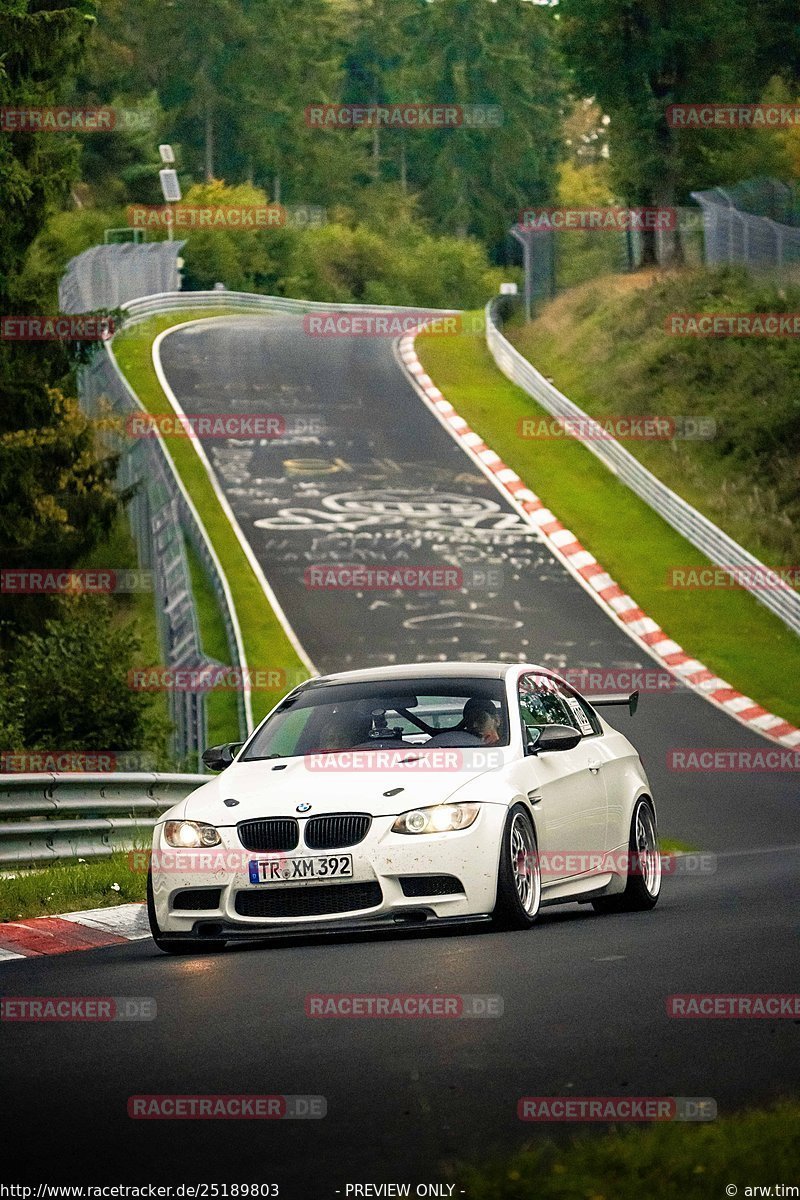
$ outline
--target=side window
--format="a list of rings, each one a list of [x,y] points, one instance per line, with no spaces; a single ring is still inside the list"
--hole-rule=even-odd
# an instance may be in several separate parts
[[[572,724],[585,736],[590,736],[601,733],[601,728],[596,716],[590,707],[583,699],[564,684],[558,683],[559,693],[572,714]]]
[[[576,714],[561,695],[556,681],[547,676],[535,675],[525,675],[520,681],[518,690],[520,714],[524,726],[540,728],[547,725],[558,724],[568,725],[576,729],[580,728]]]

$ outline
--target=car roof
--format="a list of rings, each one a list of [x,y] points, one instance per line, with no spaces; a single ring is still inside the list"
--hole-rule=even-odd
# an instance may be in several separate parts
[[[359,669],[316,677],[306,682],[313,685],[332,683],[366,682],[401,679],[456,678],[473,678],[502,679],[511,671],[527,669],[542,673],[552,673],[536,665],[518,662],[460,662],[444,661],[440,662],[412,663]]]

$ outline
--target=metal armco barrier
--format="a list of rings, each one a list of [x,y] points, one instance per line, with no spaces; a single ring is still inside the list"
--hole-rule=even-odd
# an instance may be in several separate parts
[[[392,306],[349,303],[310,301],[299,299],[218,290],[209,292],[168,292],[131,301],[122,306],[124,327],[167,312],[205,308],[234,308],[240,311],[271,313],[339,312],[391,312],[453,314],[460,310],[430,308],[423,306]]]
[[[107,773],[64,773],[0,775],[0,864],[39,864],[65,858],[96,857],[110,854],[115,850],[149,846],[153,824],[162,813],[209,780],[209,776],[191,774]]]
[[[767,567],[709,520],[654,476],[627,450],[607,434],[581,409],[560,392],[503,336],[498,323],[497,299],[486,305],[486,342],[496,364],[506,377],[529,394],[550,414],[580,422],[579,427],[588,431],[594,426],[602,436],[578,439],[629,488],[717,566],[742,568],[756,578],[768,574]],[[742,583],[760,603],[774,613],[794,632],[800,633],[800,594],[784,583],[776,581],[774,586],[764,587]]]

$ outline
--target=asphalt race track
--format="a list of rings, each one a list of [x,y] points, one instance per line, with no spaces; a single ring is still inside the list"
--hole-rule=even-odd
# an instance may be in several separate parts
[[[613,719],[639,746],[658,802],[662,835],[717,853],[715,872],[667,877],[659,906],[652,914],[598,916],[586,907],[547,909],[530,933],[425,933],[295,940],[268,948],[242,945],[219,956],[167,959],[147,941],[90,952],[2,964],[3,995],[153,996],[159,1008],[155,1022],[123,1024],[8,1024],[0,1026],[0,1075],[14,1111],[1,1156],[8,1179],[77,1182],[280,1182],[283,1197],[335,1197],[350,1182],[442,1182],[452,1160],[504,1152],[531,1138],[573,1132],[569,1127],[523,1125],[515,1114],[522,1095],[712,1097],[722,1113],[795,1091],[799,1026],[792,1020],[677,1020],[667,1017],[666,998],[675,993],[787,993],[796,988],[799,908],[797,782],[790,773],[677,773],[667,768],[668,751],[683,747],[763,748],[769,744],[685,689],[643,695],[636,717],[615,709]],[[429,413],[397,365],[389,339],[311,339],[295,316],[208,321],[165,338],[161,361],[185,413],[280,413],[294,434],[268,442],[209,440],[205,446],[221,484],[295,631],[319,670],[433,658],[527,659],[555,667],[655,668],[551,556],[509,504]],[[131,1121],[126,1105],[131,1094],[322,1094],[328,1115],[319,1121]],[[305,1016],[308,993],[499,994],[504,1015],[485,1019],[321,1020]],[[312,590],[303,583],[309,565],[338,562],[458,566],[466,573],[467,589],[430,595]]]

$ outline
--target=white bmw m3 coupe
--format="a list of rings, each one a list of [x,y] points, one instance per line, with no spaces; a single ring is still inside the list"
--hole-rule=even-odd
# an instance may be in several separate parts
[[[641,760],[628,739],[606,723],[597,708],[613,703],[636,708],[637,694],[586,699],[555,674],[536,665],[496,663],[430,663],[353,671],[307,680],[284,697],[243,745],[231,744],[206,750],[204,763],[220,773],[160,817],[155,827],[148,883],[148,912],[153,939],[165,953],[189,953],[220,949],[230,940],[312,932],[494,921],[501,929],[532,927],[543,904],[591,903],[599,912],[645,910],[655,907],[662,882],[655,805]]]

